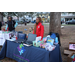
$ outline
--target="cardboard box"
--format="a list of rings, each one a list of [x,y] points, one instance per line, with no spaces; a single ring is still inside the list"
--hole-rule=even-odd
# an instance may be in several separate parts
[[[44,40],[38,42],[34,41],[33,42],[33,46],[38,47],[40,47],[40,44],[44,44]]]
[[[70,55],[71,54],[74,52],[75,52],[75,51],[71,50],[64,50],[64,54]]]
[[[72,53],[68,55],[68,60],[66,61],[71,62],[74,60],[70,57],[74,54],[75,54],[75,52],[72,52]]]

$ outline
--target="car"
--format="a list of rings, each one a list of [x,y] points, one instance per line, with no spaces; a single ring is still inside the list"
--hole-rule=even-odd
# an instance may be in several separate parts
[[[21,20],[21,21],[16,20],[14,21],[20,24],[23,24],[25,22]]]
[[[35,20],[30,23],[36,23],[36,20]]]
[[[17,22],[19,24],[23,24],[27,25],[27,21],[23,20],[20,21],[16,20],[14,21]]]
[[[28,19],[24,20],[28,23],[32,22]]]
[[[2,21],[2,25],[5,25],[5,23],[6,22]]]
[[[61,24],[65,22],[63,21],[62,19]]]
[[[70,21],[66,21],[66,24],[75,24],[75,20],[68,20]]]
[[[36,23],[36,20],[35,20],[30,23]],[[42,22],[43,24],[43,21]]]

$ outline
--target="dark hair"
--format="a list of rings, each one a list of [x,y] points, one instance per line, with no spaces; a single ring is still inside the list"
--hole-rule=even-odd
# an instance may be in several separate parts
[[[8,16],[7,19],[10,17],[12,21],[12,16]]]
[[[41,17],[37,17],[40,21],[41,22],[42,22]]]

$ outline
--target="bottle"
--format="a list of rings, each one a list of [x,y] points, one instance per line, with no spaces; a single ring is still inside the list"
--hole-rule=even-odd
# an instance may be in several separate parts
[[[55,38],[55,43],[59,44],[58,43],[58,37]]]
[[[17,32],[15,33],[16,39],[17,41],[18,38],[18,33]]]
[[[11,34],[9,32],[9,39],[11,39]]]

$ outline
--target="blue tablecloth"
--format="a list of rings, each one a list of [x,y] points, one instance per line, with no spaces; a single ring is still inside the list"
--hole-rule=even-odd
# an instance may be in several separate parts
[[[18,49],[19,45],[18,43],[12,42],[7,40],[4,44],[1,51],[0,52],[0,60],[6,57],[11,58],[19,62],[61,62],[62,60],[61,56],[60,49],[59,45],[56,46],[55,50],[51,51],[52,52],[48,51],[47,51],[44,49],[31,46],[27,47],[28,46],[24,46],[24,50],[25,49],[22,53],[21,56]]]

